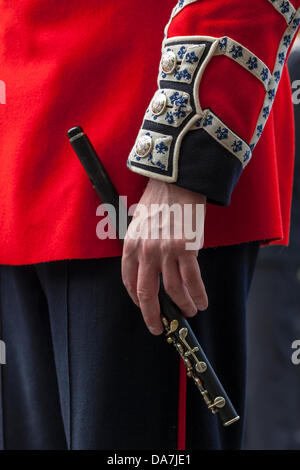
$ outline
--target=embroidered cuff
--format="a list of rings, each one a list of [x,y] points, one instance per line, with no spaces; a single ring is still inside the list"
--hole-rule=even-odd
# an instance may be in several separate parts
[[[205,194],[211,202],[224,205],[229,204],[231,193],[242,170],[251,156],[250,146],[230,129],[209,109],[202,110],[199,100],[199,85],[206,66],[213,56],[220,53],[218,38],[194,37],[169,38],[165,41],[159,70],[158,83],[159,88],[151,101],[144,118],[142,126],[128,160],[128,167],[133,171],[143,175],[171,183]]]

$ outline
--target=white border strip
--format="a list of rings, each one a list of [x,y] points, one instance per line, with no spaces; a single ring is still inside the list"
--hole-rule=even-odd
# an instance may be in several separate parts
[[[263,131],[271,111],[278,87],[287,56],[287,53],[296,33],[298,29],[298,24],[300,17],[300,9],[299,7],[293,18],[293,20],[285,31],[278,48],[275,65],[272,76],[270,80],[265,99],[263,103],[253,136],[252,137],[250,144],[252,151],[258,142]]]
[[[266,64],[247,48],[241,44],[229,37],[225,36],[219,39],[219,46],[217,50],[216,55],[224,55],[229,58],[235,61],[249,72],[253,74],[263,85],[266,91],[268,88],[269,81],[271,77],[271,73],[269,69]]]
[[[168,32],[169,27],[174,17],[179,13],[187,6],[197,1],[198,0],[178,0],[178,1],[177,5],[173,8],[170,19],[166,26],[164,30],[164,39],[162,45],[162,50],[165,46],[165,42],[167,38]]]
[[[268,0],[273,6],[285,19],[288,25],[290,24],[290,23],[293,19],[296,13],[296,10],[290,1],[286,0]]]
[[[192,129],[189,130],[193,131],[199,129],[203,129],[209,134],[221,145],[225,148],[235,157],[239,159],[242,164],[243,168],[246,166],[252,155],[252,153],[248,143],[244,141],[241,137],[236,134],[217,116],[208,108],[203,111],[202,115],[199,119],[200,123],[196,122]],[[224,137],[221,137],[223,133]]]

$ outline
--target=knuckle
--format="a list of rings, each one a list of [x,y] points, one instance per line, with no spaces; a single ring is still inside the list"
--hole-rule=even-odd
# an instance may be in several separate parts
[[[131,238],[125,238],[124,241],[124,245],[123,252],[126,254],[124,255],[129,254],[135,250],[136,248],[136,241]]]
[[[162,239],[160,242],[161,244],[161,248],[164,254],[166,252],[168,253],[170,250],[170,240],[166,239]]]
[[[180,239],[173,239],[172,241],[172,245],[173,249],[176,253],[180,254],[184,252],[185,252],[185,242],[182,238]]]
[[[180,254],[184,251],[185,247],[185,242],[181,239],[169,239],[165,240],[162,240],[161,244],[162,250],[163,253],[167,255],[176,255]]]
[[[137,289],[137,296],[140,301],[143,302],[151,301],[154,297],[154,293],[147,289],[141,286],[140,285]]]
[[[156,241],[147,239],[148,240],[145,240],[142,246],[142,255],[143,257],[148,259],[153,257],[155,252],[157,251],[157,249],[158,245]]]
[[[163,239],[159,242],[161,243],[161,248],[163,253],[165,253],[170,254],[174,252],[174,249],[173,240],[169,239]]]
[[[165,289],[166,291],[171,297],[176,296],[178,295],[175,295],[180,293],[179,286],[173,282],[169,281],[171,280],[166,279],[164,282]]]
[[[191,275],[185,275],[183,279],[184,283],[188,289],[191,288],[195,288],[195,278]]]

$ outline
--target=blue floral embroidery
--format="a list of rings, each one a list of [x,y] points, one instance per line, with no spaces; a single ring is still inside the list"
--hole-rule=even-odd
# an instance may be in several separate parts
[[[185,59],[186,62],[191,64],[195,63],[199,61],[199,59],[196,55],[195,52],[189,52],[191,53],[187,53]]]
[[[175,93],[171,95],[169,99],[172,105],[174,105],[175,101],[179,99],[180,97],[180,93],[178,92],[173,92]]]
[[[171,125],[174,124],[175,121],[174,118],[173,114],[171,112],[167,112],[165,116],[165,120]]]
[[[227,139],[228,137],[228,129],[226,128],[219,127],[215,133],[216,134],[218,139],[221,140]]]
[[[175,74],[176,79],[179,81],[182,79],[189,80],[192,78],[190,73],[189,73],[187,69],[185,69],[181,71],[177,71]]]
[[[266,118],[268,117],[270,113],[270,109],[269,106],[267,106],[263,108],[263,115],[264,119],[268,119]]]
[[[195,127],[201,127],[202,119],[201,117],[200,119],[199,119],[194,123]]]
[[[300,23],[300,17],[293,19],[293,30],[296,30],[298,27]]]
[[[268,96],[271,101],[275,98],[275,89],[270,89],[268,92]]]
[[[257,62],[258,62],[256,57],[250,57],[247,62],[246,64],[248,65],[248,69],[251,70],[256,69],[258,67]]]
[[[230,51],[228,52],[231,53],[233,58],[236,59],[243,56],[243,48],[240,46],[233,45]]]
[[[186,117],[186,109],[188,101],[186,97],[181,96],[180,98],[175,101],[175,103],[174,103],[177,108],[173,113],[175,117],[179,118],[183,118]]]
[[[221,39],[219,43],[219,49],[222,50],[226,50],[227,44],[227,37],[225,37]]]
[[[263,68],[260,74],[260,75],[262,79],[262,81],[266,81],[268,79],[269,75],[268,69],[267,68]]]
[[[288,48],[291,43],[291,35],[285,35],[283,39],[284,46]]]
[[[282,14],[284,14],[288,12],[289,12],[290,6],[288,1],[283,1],[280,6],[280,10]]]
[[[185,118],[187,114],[186,115],[186,111],[182,110],[182,108],[177,109],[179,110],[174,111],[174,116],[178,118],[178,119],[183,118]]]
[[[280,80],[281,72],[279,71],[275,71],[274,75],[274,79],[277,84]]]
[[[155,148],[158,154],[163,154],[164,156],[169,149],[167,145],[166,145],[162,142],[161,142],[155,146]]]
[[[243,157],[243,161],[244,163],[248,161],[250,158],[251,154],[250,150],[247,150],[244,155]]]
[[[174,105],[181,108],[186,108],[187,102],[188,104],[188,99],[186,97],[182,96],[181,96],[177,98],[173,101],[173,103]]]
[[[163,170],[167,169],[166,168],[166,166],[164,164],[163,165],[159,159],[156,163],[156,165],[162,169]]]
[[[207,117],[206,115],[204,122],[203,127],[211,126],[213,123],[213,117],[210,113]]]
[[[242,142],[241,140],[237,141],[235,140],[231,146],[232,147],[234,152],[238,152],[242,150]]]
[[[285,54],[286,53],[282,52],[278,54],[278,57],[280,65],[284,65],[285,59]]]
[[[187,114],[186,107],[187,109],[188,102],[188,98],[181,95],[180,94],[180,93],[176,91],[169,98],[170,103],[177,108],[173,111],[167,112],[165,116],[165,120],[170,124],[173,124],[175,121],[174,117],[178,118],[185,118]]]
[[[295,13],[292,13],[289,19],[288,24],[290,24],[295,16]]]
[[[148,162],[150,162],[154,165],[159,167],[163,170],[167,169],[166,168],[166,166],[159,160],[155,162],[154,160],[153,162],[153,156],[151,153],[148,158]]]
[[[185,46],[181,46],[181,47],[177,54],[178,54],[178,57],[182,60],[186,52],[186,48]]]
[[[263,126],[261,123],[258,127],[257,125],[257,137],[259,138],[261,135],[263,130]]]

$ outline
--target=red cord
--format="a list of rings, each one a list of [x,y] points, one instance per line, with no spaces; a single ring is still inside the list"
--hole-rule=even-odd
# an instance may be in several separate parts
[[[185,450],[186,442],[186,385],[187,377],[185,364],[180,356],[179,367],[179,384],[178,407],[178,445],[177,443],[178,450]]]

